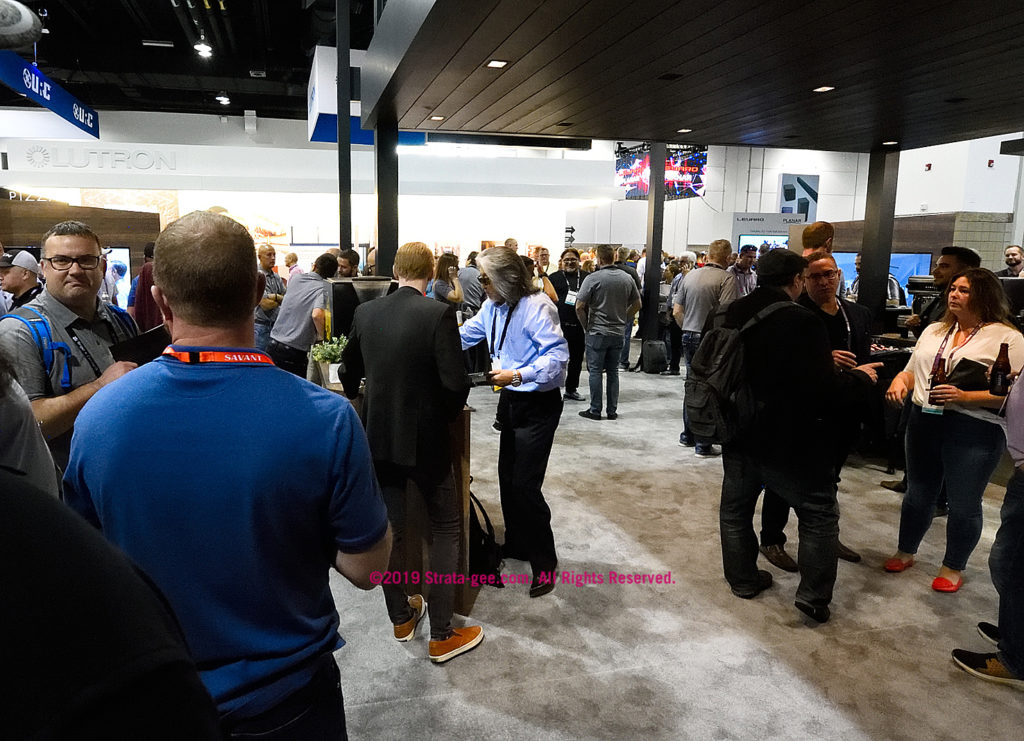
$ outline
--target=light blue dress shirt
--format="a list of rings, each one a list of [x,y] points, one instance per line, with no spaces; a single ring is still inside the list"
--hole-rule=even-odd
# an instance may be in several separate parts
[[[545,391],[559,388],[564,384],[566,367],[569,355],[568,346],[561,329],[555,305],[542,291],[520,299],[508,320],[510,307],[506,304],[496,304],[487,298],[480,311],[460,328],[463,350],[485,339],[492,357],[499,357],[502,369],[519,369],[523,381],[519,387],[507,386],[512,392]],[[509,327],[505,333],[506,319]]]

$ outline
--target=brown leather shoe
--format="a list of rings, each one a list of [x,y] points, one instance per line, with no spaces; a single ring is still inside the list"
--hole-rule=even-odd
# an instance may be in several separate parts
[[[431,661],[435,663],[443,663],[461,654],[469,651],[476,647],[483,639],[483,632],[481,626],[468,626],[463,628],[454,628],[450,637],[444,640],[438,641],[430,640],[429,645],[429,656]]]
[[[408,603],[413,612],[413,616],[407,621],[399,625],[394,625],[394,636],[396,640],[404,642],[412,640],[415,636],[417,626],[424,616],[426,609],[426,603],[422,595],[417,594],[408,597]]]
[[[776,544],[767,546],[761,546],[759,550],[771,564],[785,571],[793,573],[798,572],[798,565],[786,552],[783,544]]]
[[[862,558],[860,554],[845,545],[842,542],[838,542],[837,547],[837,554],[838,558],[849,562],[856,563],[860,562]]]

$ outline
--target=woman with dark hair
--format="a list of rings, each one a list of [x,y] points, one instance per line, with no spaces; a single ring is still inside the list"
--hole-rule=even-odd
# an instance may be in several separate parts
[[[953,279],[946,293],[947,309],[944,318],[925,329],[905,369],[894,378],[887,392],[888,401],[901,406],[909,393],[913,398],[906,436],[908,489],[902,506],[898,550],[885,564],[885,571],[901,572],[913,565],[918,546],[930,527],[940,489],[945,480],[949,505],[945,556],[931,588],[943,592],[957,592],[963,582],[962,573],[982,531],[982,494],[1005,448],[1005,420],[996,413],[1005,398],[988,393],[988,373],[1004,343],[1008,345],[1012,369],[1019,370],[1024,364],[1024,338],[1011,322],[1008,303],[996,276],[984,268],[970,268]],[[932,383],[941,372],[946,376],[946,383]]]
[[[443,253],[436,262],[432,291],[435,299],[444,303],[455,304],[458,309],[464,300],[463,291],[458,276],[458,257],[451,253]]]
[[[504,556],[529,561],[534,573],[529,595],[536,598],[554,589],[553,573],[558,562],[550,520],[550,510],[541,491],[554,436],[563,407],[561,389],[569,356],[568,347],[560,327],[555,304],[533,285],[522,259],[511,248],[497,247],[481,252],[476,261],[487,298],[480,311],[460,328],[463,350],[485,339],[491,358],[490,382],[501,389],[497,414],[501,433],[498,468],[501,505],[505,526]]]
[[[575,248],[569,247],[562,251],[559,262],[560,269],[549,276],[550,283],[556,294],[557,299],[556,303],[561,327],[569,348],[569,357],[564,396],[564,400],[581,401],[585,399],[577,392],[585,349],[585,333],[575,312],[576,298],[585,276],[580,270],[580,254]]]
[[[0,468],[19,476],[28,485],[58,497],[60,489],[60,480],[56,467],[33,412],[29,399],[15,378],[13,369],[6,357],[0,351],[0,452]]]

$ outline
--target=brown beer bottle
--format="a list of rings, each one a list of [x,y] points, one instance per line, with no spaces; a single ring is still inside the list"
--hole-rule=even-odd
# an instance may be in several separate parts
[[[938,368],[931,378],[930,389],[934,389],[937,385],[942,385],[947,383],[947,377],[945,367],[945,362],[941,362]],[[944,401],[935,399],[932,393],[930,391],[928,400],[928,404],[934,406],[944,406]]]
[[[1009,392],[1011,368],[1008,350],[1008,343],[1002,343],[997,358],[990,371],[990,386],[989,390],[992,395],[999,396],[1006,396]]]

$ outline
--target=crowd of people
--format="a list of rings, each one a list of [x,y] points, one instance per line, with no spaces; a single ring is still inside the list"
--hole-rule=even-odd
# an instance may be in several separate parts
[[[36,533],[51,519],[83,553],[84,580],[118,584],[96,592],[99,612],[126,616],[124,631],[97,631],[95,650],[113,660],[82,664],[59,696],[45,691],[46,667],[24,662],[11,668],[59,710],[27,703],[25,729],[96,723],[135,729],[168,718],[188,726],[193,738],[345,738],[345,714],[335,651],[344,644],[327,574],[330,567],[361,589],[373,589],[377,572],[405,573],[408,497],[421,496],[431,524],[430,570],[456,573],[460,519],[447,426],[464,408],[473,382],[500,390],[495,425],[501,436],[496,465],[504,533],[502,556],[531,566],[530,598],[552,592],[559,554],[543,482],[565,402],[590,402],[578,415],[589,421],[618,420],[619,372],[628,367],[634,319],[643,308],[644,257],[599,244],[591,257],[566,247],[553,267],[546,247],[521,256],[514,238],[469,255],[465,265],[416,241],[398,248],[393,270],[398,290],[356,309],[345,352],[341,385],[357,406],[305,379],[309,348],[326,335],[327,281],[359,274],[358,252],[325,252],[306,272],[287,254],[288,281],[277,274],[273,246],[255,245],[247,229],[223,215],[197,211],[170,224],[149,249],[127,312],[100,299],[107,262],[99,235],[80,222],[61,222],[42,235],[40,260],[4,254],[0,274],[16,303],[0,320],[0,475],[7,491],[65,503],[106,538],[48,504],[4,502],[9,532]],[[839,540],[838,482],[867,410],[881,394],[869,310],[845,298],[830,225],[820,221],[805,228],[802,253],[714,241],[703,255],[685,254],[664,264],[664,332],[669,376],[694,373],[694,360],[716,331],[735,331],[742,353],[742,382],[756,403],[756,415],[726,439],[697,435],[684,408],[679,444],[723,461],[720,526],[724,576],[733,594],[749,600],[773,585],[757,558],[801,575],[794,605],[813,622],[827,622],[839,558],[857,563],[862,556]],[[1024,342],[998,280],[970,249],[946,247],[933,270],[939,295],[908,322],[920,338],[883,395],[906,413],[906,489],[895,552],[883,569],[899,573],[911,567],[943,491],[948,500],[947,548],[932,589],[957,593],[982,529],[982,492],[1007,447],[1017,467],[1008,487],[989,567],[1000,598],[998,623],[979,622],[979,631],[996,645],[995,653],[952,652],[957,664],[979,677],[1024,688],[1024,393],[1019,383],[992,393],[995,362],[1024,367]],[[454,581],[433,584],[428,600],[397,583],[383,585],[384,607],[397,641],[412,641],[424,616],[429,622],[428,659],[442,664],[480,645],[483,627],[454,623]],[[171,339],[155,358],[120,361],[155,315]],[[49,585],[60,578],[52,558],[23,559],[27,575]],[[789,510],[797,515],[800,539],[795,560],[785,549]],[[589,400],[578,393],[584,359],[589,375]],[[762,494],[760,540],[752,520]],[[145,461],[125,476],[126,461]],[[0,599],[9,613],[24,608]]]

